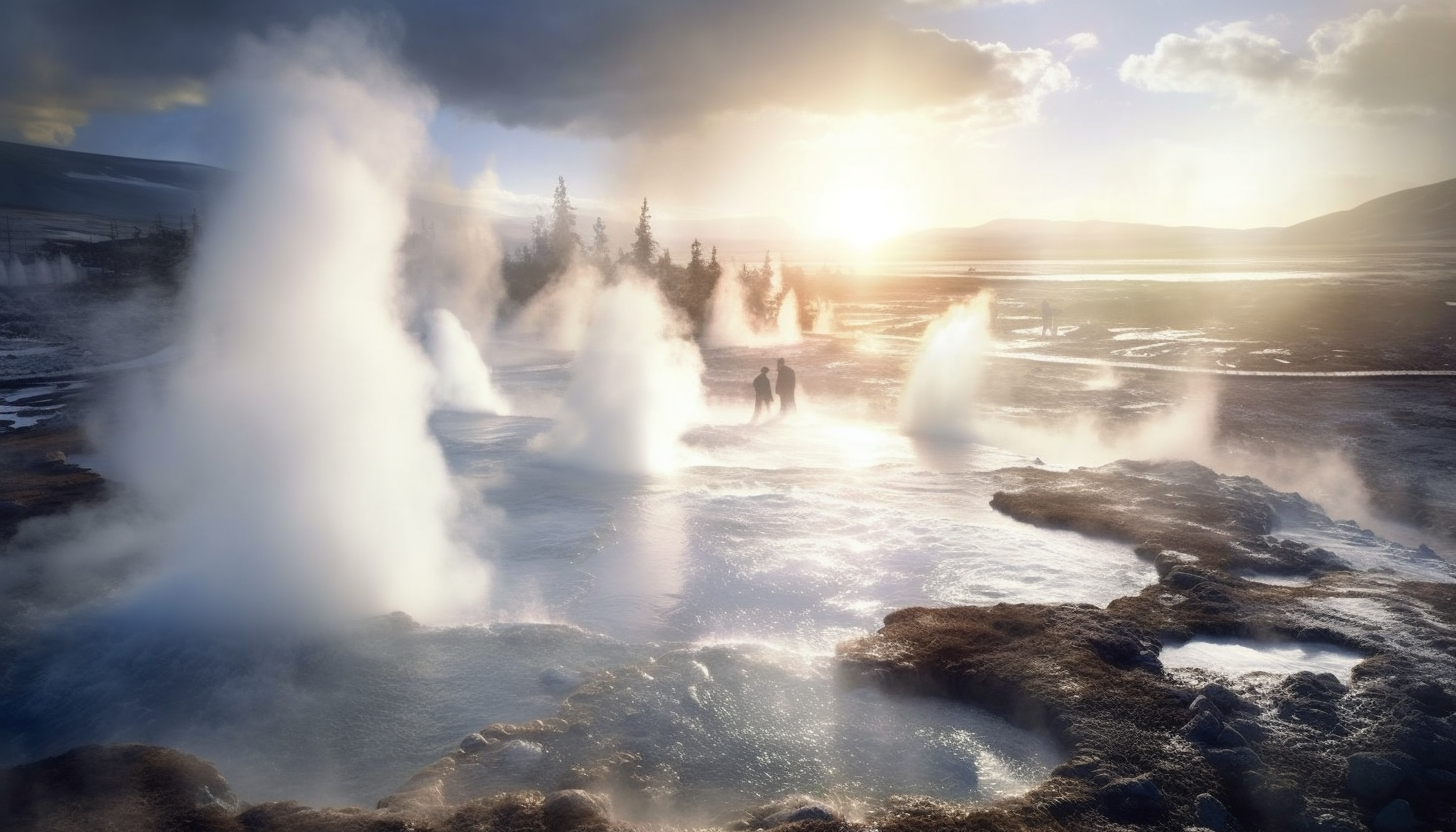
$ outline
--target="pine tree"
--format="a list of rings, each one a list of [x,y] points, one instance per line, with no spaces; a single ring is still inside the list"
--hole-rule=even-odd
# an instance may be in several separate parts
[[[531,259],[541,262],[546,260],[551,247],[545,219],[542,215],[538,214],[532,222]]]
[[[605,224],[601,217],[597,217],[592,229],[593,230],[592,257],[598,264],[605,264],[609,259],[610,255],[608,238]]]
[[[659,246],[653,238],[650,222],[650,216],[647,199],[644,198],[640,213],[639,222],[635,230],[635,239],[632,250],[632,262],[645,272],[650,270],[653,262],[653,256]]]
[[[695,239],[690,250],[690,259],[686,269],[685,307],[690,319],[701,324],[705,320],[707,303],[712,293],[714,283],[710,271],[710,265],[703,260],[701,242]],[[716,257],[716,248],[713,255]]]
[[[580,248],[580,240],[575,230],[576,224],[575,210],[568,197],[564,177],[559,176],[557,185],[553,195],[552,216],[549,234],[549,247],[552,258],[558,264],[564,264]]]

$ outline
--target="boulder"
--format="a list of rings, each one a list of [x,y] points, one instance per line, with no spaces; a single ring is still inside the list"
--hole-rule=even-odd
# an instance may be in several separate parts
[[[831,808],[821,803],[816,802],[793,808],[787,808],[766,817],[763,821],[764,828],[770,828],[802,821],[829,821],[838,819],[839,815]]]
[[[1373,753],[1356,753],[1347,759],[1346,785],[1350,793],[1363,800],[1373,803],[1382,803],[1390,799],[1396,792],[1405,777],[1405,772],[1396,764],[1385,758]]]
[[[487,747],[491,743],[478,733],[471,733],[464,738],[459,745],[459,748],[467,754],[471,754],[476,753]]]
[[[1182,727],[1181,732],[1189,741],[1204,746],[1213,745],[1225,728],[1224,724],[1215,714],[1215,710],[1203,710]]]
[[[1376,832],[1411,832],[1419,827],[1419,823],[1409,803],[1401,798],[1388,803],[1379,811],[1374,819],[1373,828]]]
[[[1168,812],[1167,801],[1158,784],[1147,774],[1136,777],[1114,780],[1099,790],[1098,797],[1105,814],[1112,819],[1122,821],[1144,821],[1157,819]]]
[[[547,796],[542,806],[543,821],[547,829],[553,831],[574,829],[582,826],[604,824],[610,822],[611,804],[609,798],[603,795],[576,789],[571,789],[554,792]]]
[[[1200,826],[1215,832],[1230,832],[1239,828],[1237,823],[1224,804],[1211,794],[1204,793],[1198,795],[1195,799],[1194,810],[1195,820]]]
[[[177,828],[193,830],[232,829],[231,817],[242,807],[226,781],[210,763],[176,750],[142,745],[87,746],[74,749],[58,756],[0,771],[0,828],[12,832],[88,832],[105,829],[119,832]]]

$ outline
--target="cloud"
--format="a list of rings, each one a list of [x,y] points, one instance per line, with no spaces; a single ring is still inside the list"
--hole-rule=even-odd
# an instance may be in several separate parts
[[[443,102],[504,124],[612,135],[676,128],[716,114],[781,108],[826,114],[905,111],[940,108],[957,117],[1032,111],[1043,94],[1066,86],[1070,75],[1050,52],[950,38],[937,31],[916,29],[894,18],[895,0],[615,0],[542,0],[533,3],[411,2],[400,0],[226,0],[186,5],[167,0],[2,0],[9,25],[0,40],[0,131],[63,140],[95,109],[131,110],[193,102],[229,56],[240,33],[261,36],[277,26],[299,29],[315,18],[348,9],[376,16],[396,29],[402,59],[416,76],[436,89]]]
[[[1100,40],[1096,34],[1089,32],[1076,33],[1055,43],[1066,48],[1068,59],[1080,53],[1094,49],[1100,45]]]
[[[1456,2],[1442,1],[1399,6],[1393,13],[1379,9],[1320,25],[1307,40],[1307,51],[1297,54],[1272,37],[1259,33],[1249,21],[1199,28],[1193,37],[1173,33],[1160,39],[1150,55],[1132,55],[1123,64],[1119,73],[1126,83],[1152,91],[1210,93],[1240,101],[1274,105],[1294,104],[1310,108],[1374,115],[1411,114],[1456,115]]]

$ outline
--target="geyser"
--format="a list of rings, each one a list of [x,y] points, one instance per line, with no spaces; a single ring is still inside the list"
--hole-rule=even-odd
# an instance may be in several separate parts
[[[190,276],[183,360],[171,371],[162,391],[119,438],[127,481],[159,516],[161,571],[136,601],[141,608],[233,620],[322,620],[399,610],[432,620],[461,618],[485,591],[485,567],[451,535],[459,500],[439,447],[427,430],[434,372],[401,323],[396,305],[400,245],[406,231],[408,187],[425,140],[432,96],[403,78],[366,26],[346,18],[317,23],[304,34],[276,33],[265,41],[246,40],[217,104],[234,117],[242,140],[237,179],[211,217]]]
[[[434,386],[434,398],[437,406],[443,409],[504,415],[509,414],[510,410],[506,400],[493,384],[490,371],[474,341],[455,315],[445,309],[433,309],[426,316],[426,344],[437,374]]]
[[[901,400],[901,425],[906,432],[919,435],[957,439],[971,438],[973,429],[974,409],[981,382],[985,357],[991,350],[990,308],[993,298],[989,293],[982,293],[964,302],[954,305],[927,327]]]
[[[534,439],[532,447],[561,462],[610,473],[641,475],[665,472],[676,467],[680,438],[704,412],[703,362],[695,344],[686,338],[686,324],[667,307],[654,283],[630,273],[619,282],[596,293],[580,348],[571,366],[571,379],[552,429]]]
[[[704,339],[705,343],[714,347],[765,347],[797,344],[803,339],[798,317],[798,304],[795,292],[790,290],[782,295],[782,279],[775,265],[768,291],[772,297],[780,297],[778,309],[771,325],[752,319],[747,306],[747,289],[740,273],[725,272],[717,282],[709,302],[709,314]]]

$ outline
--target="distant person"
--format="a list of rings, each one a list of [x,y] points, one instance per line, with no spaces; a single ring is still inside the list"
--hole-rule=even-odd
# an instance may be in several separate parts
[[[1041,304],[1042,325],[1041,334],[1043,336],[1051,335],[1053,337],[1058,336],[1058,327],[1055,320],[1056,311],[1052,306],[1049,300],[1043,300]]]
[[[795,395],[796,377],[794,372],[785,362],[784,358],[778,358],[777,363],[777,376],[775,384],[775,391],[780,399],[780,415],[786,415],[796,410]]]
[[[752,422],[757,423],[765,410],[771,411],[773,400],[773,395],[768,374],[770,369],[765,365],[752,383],[755,393],[755,407]]]

